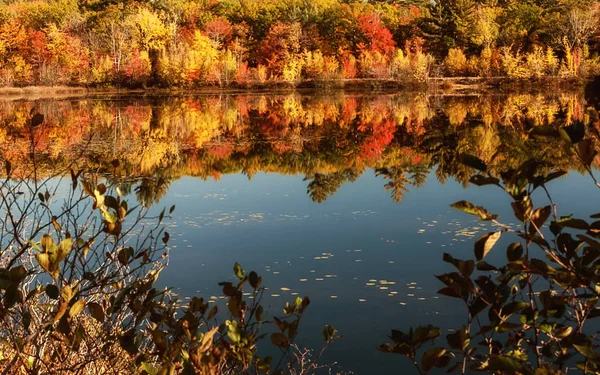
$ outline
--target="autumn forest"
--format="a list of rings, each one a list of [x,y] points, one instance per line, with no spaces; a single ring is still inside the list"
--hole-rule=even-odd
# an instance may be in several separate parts
[[[0,4],[0,86],[53,86],[58,85],[141,88],[148,87],[186,88],[208,86],[251,87],[274,85],[320,85],[346,82],[350,80],[389,80],[404,85],[420,85],[432,78],[447,77],[474,77],[512,79],[563,79],[576,81],[597,74],[599,63],[598,1],[589,0],[414,0],[372,1],[318,0],[160,0],[155,1],[71,0],[2,0]]]

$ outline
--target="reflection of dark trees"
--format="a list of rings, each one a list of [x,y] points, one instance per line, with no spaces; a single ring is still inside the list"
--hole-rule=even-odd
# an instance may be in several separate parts
[[[167,193],[172,182],[161,175],[156,177],[145,177],[140,180],[135,188],[136,197],[139,203],[145,207],[149,207],[159,202]]]
[[[376,176],[383,176],[384,181],[387,181],[384,187],[387,191],[391,191],[391,197],[395,202],[399,203],[403,200],[405,192],[409,191],[407,185],[411,185],[417,187],[421,187],[425,182],[429,173],[427,166],[422,165],[404,167],[398,166],[386,168],[379,168],[375,170]]]
[[[313,201],[320,203],[326,200],[329,196],[334,194],[345,182],[354,182],[359,177],[361,173],[354,169],[344,169],[346,170],[328,174],[316,173],[311,176],[306,176],[305,180],[312,180],[307,187],[307,192]]]
[[[381,168],[376,170],[376,176],[383,176],[384,181],[388,181],[384,186],[387,191],[391,191],[391,197],[395,202],[399,203],[403,200],[405,192],[408,192],[408,189],[406,185],[411,184],[411,180],[407,174],[405,168],[399,167],[392,167],[390,168]]]
[[[429,170],[426,165],[421,164],[417,165],[409,166],[408,171],[411,175],[411,184],[417,187],[423,186],[426,181],[429,174]]]

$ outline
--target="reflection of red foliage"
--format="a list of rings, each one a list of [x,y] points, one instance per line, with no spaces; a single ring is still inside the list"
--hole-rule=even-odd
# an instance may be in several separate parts
[[[243,119],[245,119],[249,117],[249,110],[250,106],[247,100],[247,97],[243,96],[237,96],[236,99],[236,106],[238,110],[239,114],[239,116]]]
[[[270,112],[264,119],[266,121],[261,121],[258,125],[261,132],[268,139],[274,140],[278,140],[283,138],[287,135],[289,128],[287,123],[274,112]]]
[[[132,130],[135,134],[139,134],[143,129],[142,127],[143,123],[148,122],[150,118],[151,114],[151,108],[147,106],[142,107],[140,106],[130,106],[125,107],[125,113],[129,120],[130,125]]]
[[[292,151],[293,149],[292,145],[291,145],[283,140],[279,140],[272,142],[271,145],[273,149],[278,155],[282,155],[287,152]]]
[[[360,146],[360,156],[365,159],[370,160],[378,158],[392,141],[397,127],[394,122],[387,119],[379,122],[368,124],[361,124],[358,129],[364,129],[365,133],[370,126],[372,134],[366,137]]]
[[[229,143],[219,143],[219,144],[208,146],[206,150],[208,154],[213,156],[219,159],[225,159],[229,157],[232,153],[233,151],[233,145]]]
[[[350,97],[342,102],[341,115],[340,122],[344,124],[348,124],[352,122],[356,117],[358,104],[356,98]]]

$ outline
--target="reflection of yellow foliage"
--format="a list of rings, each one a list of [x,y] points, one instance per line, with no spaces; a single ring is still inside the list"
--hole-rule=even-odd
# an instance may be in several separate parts
[[[292,121],[295,121],[305,114],[303,110],[302,105],[299,99],[296,95],[291,94],[291,95],[286,96],[283,102],[283,111],[286,117]]]
[[[448,117],[450,124],[454,126],[458,126],[462,125],[467,116],[468,112],[468,105],[462,102],[458,102],[454,103],[450,103],[444,110]]]

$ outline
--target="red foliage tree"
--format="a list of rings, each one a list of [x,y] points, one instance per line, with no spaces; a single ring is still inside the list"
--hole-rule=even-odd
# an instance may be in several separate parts
[[[359,29],[366,41],[365,45],[370,51],[374,52],[376,51],[387,56],[395,51],[396,45],[391,33],[383,24],[378,15],[374,14],[366,14],[358,17]]]

